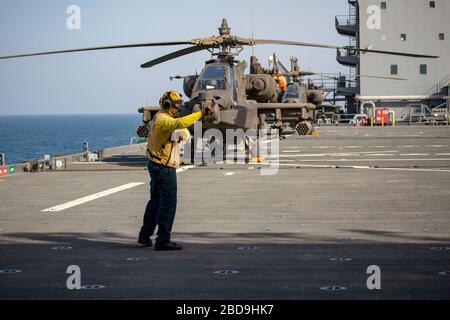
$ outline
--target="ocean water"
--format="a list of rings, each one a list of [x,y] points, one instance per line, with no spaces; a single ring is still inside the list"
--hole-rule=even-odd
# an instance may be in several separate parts
[[[45,154],[57,155],[82,152],[83,143],[88,141],[90,150],[95,150],[129,144],[132,137],[136,137],[136,129],[142,122],[140,114],[127,114],[123,115],[49,115],[27,116],[0,116],[0,153],[4,153],[8,165],[32,159],[42,159]]]

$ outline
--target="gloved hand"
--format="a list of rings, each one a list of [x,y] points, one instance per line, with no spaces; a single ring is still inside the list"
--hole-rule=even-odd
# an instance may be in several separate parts
[[[215,104],[216,103],[212,102],[210,103],[202,109],[202,115],[203,117],[207,115],[210,115],[211,114],[214,107],[215,107]]]

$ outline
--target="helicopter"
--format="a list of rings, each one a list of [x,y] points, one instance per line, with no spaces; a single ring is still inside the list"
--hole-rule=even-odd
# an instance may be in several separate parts
[[[266,69],[262,67],[256,56],[251,56],[250,74],[245,75],[246,83],[246,100],[252,100],[257,102],[257,113],[260,120],[259,127],[267,126],[273,129],[277,129],[281,132],[288,126],[291,128],[296,127],[296,131],[301,135],[306,135],[312,131],[312,124],[314,120],[314,111],[317,105],[322,101],[319,97],[324,95],[322,92],[310,90],[307,97],[299,96],[293,97],[294,83],[290,78],[288,90],[290,91],[286,93],[286,80],[283,89],[280,85],[278,79],[286,75],[281,76],[277,63],[283,68],[282,72],[288,72],[274,54],[269,58],[270,62],[275,61],[272,68]],[[184,79],[184,90],[186,95],[192,96],[191,90],[193,83],[190,76],[178,76],[170,76],[171,82],[175,79]],[[139,109],[140,113],[150,112],[154,113],[158,111],[160,107],[149,107]],[[260,83],[258,82],[263,82],[269,89],[265,93],[255,89]],[[146,137],[147,131],[144,126],[138,129],[138,132],[141,137]],[[278,103],[289,103],[294,104],[289,108]],[[153,116],[147,116],[144,124]],[[288,74],[291,79],[294,74]]]
[[[285,103],[306,103],[305,108],[301,109],[300,117],[304,121],[299,125],[295,126],[295,130],[301,135],[308,135],[312,129],[312,122],[320,124],[326,122],[327,118],[332,123],[336,124],[340,122],[340,105],[331,104],[323,104],[326,98],[324,91],[320,84],[316,84],[311,78],[304,80],[305,77],[320,76],[320,79],[330,79],[336,81],[336,86],[346,86],[346,83],[351,83],[357,81],[347,79],[345,75],[333,73],[322,73],[307,71],[301,71],[297,57],[290,57],[290,72],[274,54],[269,57],[269,69],[261,68],[256,57],[251,57],[252,64],[251,73],[255,73],[270,74],[276,79],[280,77],[284,77],[284,90],[279,90],[278,98],[278,102]],[[366,77],[387,80],[407,81],[407,79],[394,77],[386,77],[371,75],[356,75],[353,77],[358,78]],[[285,124],[278,124],[277,127],[281,130],[285,128]]]
[[[289,104],[281,110],[276,110],[275,114],[276,122],[272,124],[272,128],[278,129],[282,132],[286,127],[293,128],[300,135],[307,135],[312,133],[315,120],[315,111],[320,104],[324,101],[324,92],[317,87],[312,83],[304,83],[301,78],[314,74],[310,72],[300,71],[297,57],[290,57],[291,67],[290,72],[277,57],[275,53],[269,58],[269,69],[262,68],[256,57],[252,56],[250,61],[252,61],[251,74],[268,74],[272,76],[279,85],[277,100],[278,103]],[[285,108],[301,104],[304,106],[298,109]],[[296,123],[297,119],[301,121]]]
[[[297,127],[306,126],[303,131],[310,131],[310,127],[303,120],[311,118],[307,110],[313,110],[315,105],[307,101],[287,103],[277,101],[277,83],[271,75],[258,72],[258,62],[253,58],[250,66],[253,72],[245,76],[247,62],[236,59],[246,46],[265,45],[285,45],[294,46],[352,50],[356,52],[383,54],[403,56],[418,58],[438,58],[438,56],[349,47],[293,41],[244,38],[232,35],[226,17],[219,28],[219,35],[185,41],[163,42],[154,42],[96,47],[1,56],[0,60],[77,52],[131,48],[189,45],[189,47],[182,49],[152,60],[141,65],[142,68],[150,68],[156,65],[190,54],[205,50],[211,52],[212,58],[205,63],[205,67],[199,75],[185,76],[183,85],[185,94],[190,100],[184,104],[184,113],[200,111],[208,105],[214,104],[213,112],[202,120],[204,129],[214,128],[219,130],[234,129],[252,129],[256,130],[267,125],[277,125],[295,122]],[[140,110],[144,115],[144,123],[148,123],[154,113],[158,111],[160,107],[145,107]],[[140,131],[144,134],[149,134],[144,130]]]
[[[198,111],[212,101],[216,103],[216,107],[212,115],[203,120],[203,129],[215,128],[223,131],[227,129],[257,129],[267,126],[280,129],[287,125],[294,126],[297,132],[303,136],[313,131],[314,111],[323,101],[323,91],[311,85],[306,88],[299,85],[298,79],[303,76],[316,74],[299,70],[297,59],[291,61],[291,73],[283,67],[282,73],[286,74],[293,80],[289,86],[284,98],[280,102],[278,86],[274,76],[278,71],[270,71],[263,69],[255,56],[250,58],[250,74],[245,75],[246,61],[239,61],[235,59],[242,51],[244,46],[251,46],[263,44],[289,45],[338,49],[343,47],[290,41],[246,39],[231,35],[231,30],[225,17],[219,29],[219,36],[193,40],[191,47],[178,51],[143,64],[142,68],[149,68],[157,64],[188,54],[206,49],[212,53],[212,59],[207,61],[200,75],[194,75],[174,78],[183,78],[183,89],[186,95],[190,99],[185,106],[190,112]],[[160,108],[156,106],[140,108],[139,112],[143,113],[144,126],[138,129],[138,135],[144,138],[149,134],[146,125]],[[435,56],[365,49],[356,49],[354,51],[415,57],[438,58]],[[275,62],[274,66],[283,66],[280,62]]]

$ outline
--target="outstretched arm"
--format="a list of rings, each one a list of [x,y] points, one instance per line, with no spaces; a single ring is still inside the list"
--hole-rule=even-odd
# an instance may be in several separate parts
[[[156,127],[157,131],[161,133],[162,134],[168,134],[178,129],[183,129],[187,128],[191,126],[202,118],[202,112],[196,112],[191,114],[184,117],[178,118],[167,118],[163,120],[158,122]]]

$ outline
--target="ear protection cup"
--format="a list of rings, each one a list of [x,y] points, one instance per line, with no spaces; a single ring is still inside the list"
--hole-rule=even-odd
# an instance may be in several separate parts
[[[167,110],[171,108],[172,106],[176,106],[178,102],[179,103],[182,103],[182,95],[180,95],[175,91],[169,91],[164,93],[160,100],[160,105],[162,109]]]
[[[168,98],[164,99],[163,103],[162,104],[163,109],[167,109],[166,110],[171,108],[172,104],[173,103],[169,100],[171,99],[166,99]]]

